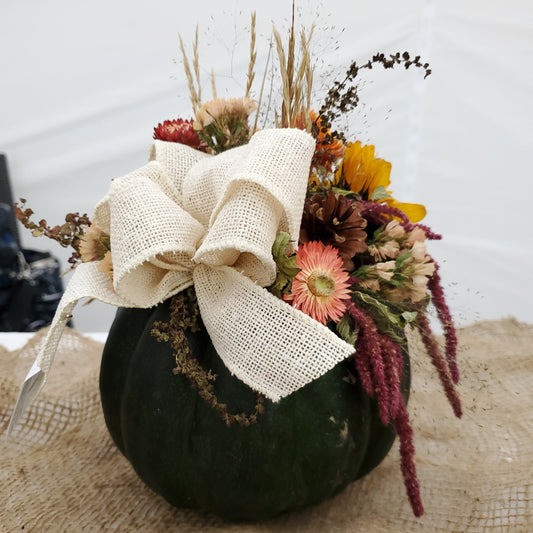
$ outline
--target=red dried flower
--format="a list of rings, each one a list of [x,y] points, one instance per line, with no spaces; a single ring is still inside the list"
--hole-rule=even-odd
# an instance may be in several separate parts
[[[201,149],[203,144],[198,134],[194,129],[192,120],[176,119],[178,120],[167,120],[157,126],[154,130],[153,138],[158,140],[181,143],[196,149]]]

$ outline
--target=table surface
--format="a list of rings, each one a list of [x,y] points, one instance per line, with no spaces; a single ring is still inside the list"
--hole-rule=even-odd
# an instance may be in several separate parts
[[[397,442],[383,463],[363,478],[349,485],[335,497],[311,507],[253,523],[234,523],[185,509],[174,508],[145,485],[109,437],[102,411],[98,386],[101,346],[91,340],[85,340],[72,330],[65,331],[49,381],[29,409],[27,419],[7,441],[3,436],[29,362],[25,357],[0,357],[0,501],[9,502],[0,509],[0,533],[19,531],[109,531],[153,533],[168,531],[215,533],[321,533],[325,531],[379,533],[386,531],[406,533],[463,531],[469,533],[523,533],[533,531],[533,483],[531,473],[533,462],[533,395],[533,326],[510,319],[482,322],[458,330],[461,377],[460,387],[464,416],[457,420],[443,396],[442,387],[420,338],[409,338],[413,373],[409,409],[416,450],[416,465],[426,512],[422,518],[414,518],[408,502],[401,473],[401,461]],[[25,334],[1,334],[0,342],[23,341]],[[288,472],[288,482],[299,481],[300,471]],[[283,434],[276,442],[286,445],[288,439]],[[298,438],[291,444],[297,454]]]
[[[16,332],[0,332],[0,345],[6,348],[7,350],[12,351],[22,348],[36,333]],[[84,336],[103,343],[105,342],[108,334],[107,332],[89,332],[87,333],[77,332]]]

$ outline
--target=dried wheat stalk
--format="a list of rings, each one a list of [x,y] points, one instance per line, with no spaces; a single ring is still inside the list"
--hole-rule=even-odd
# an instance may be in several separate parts
[[[282,106],[280,116],[276,115],[276,127],[295,127],[302,118],[306,121],[306,129],[310,132],[311,126],[309,114],[313,76],[310,55],[310,42],[314,28],[312,25],[308,35],[302,29],[300,40],[301,56],[297,71],[295,71],[296,59],[296,44],[294,28],[294,2],[293,5],[292,22],[287,51],[286,55],[280,34],[274,26],[273,31],[279,61],[280,75],[282,82]]]
[[[248,68],[247,79],[247,83],[245,95],[247,97],[249,97],[250,92],[255,76],[254,70],[257,54],[255,47],[256,43],[256,12],[254,11],[251,15],[251,30],[250,53],[250,58]]]
[[[200,88],[197,92],[189,63],[186,52],[181,35],[179,35],[180,47],[182,54],[184,69],[187,78],[190,97],[191,102],[194,114],[200,106],[200,93],[199,95]]]

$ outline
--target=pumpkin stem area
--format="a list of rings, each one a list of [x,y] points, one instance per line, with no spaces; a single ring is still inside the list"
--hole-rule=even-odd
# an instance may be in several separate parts
[[[199,331],[199,310],[194,289],[192,287],[173,296],[170,302],[170,318],[168,322],[158,321],[153,324],[151,335],[159,342],[170,343],[173,350],[177,366],[172,370],[175,375],[181,374],[187,378],[193,387],[197,389],[199,396],[217,411],[228,427],[236,423],[242,426],[246,427],[257,423],[259,415],[263,414],[265,410],[264,404],[265,398],[262,394],[256,393],[257,400],[253,413],[230,413],[226,404],[219,401],[214,390],[214,384],[217,376],[210,370],[204,369],[197,359],[192,356],[186,333],[188,331],[195,332]]]

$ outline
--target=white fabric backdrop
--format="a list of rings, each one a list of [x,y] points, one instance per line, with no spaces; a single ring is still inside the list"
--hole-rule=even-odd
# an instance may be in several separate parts
[[[362,76],[361,107],[349,119],[351,136],[375,144],[379,155],[392,162],[392,187],[398,199],[423,203],[428,209],[427,223],[445,239],[432,245],[431,252],[439,260],[452,311],[460,324],[511,315],[533,323],[532,287],[533,247],[529,221],[530,210],[533,100],[533,5],[525,0],[418,0],[373,2],[297,0],[302,23],[318,22],[313,45],[317,59],[317,88],[322,87],[321,73],[342,73],[352,58],[364,63],[375,51],[391,52],[407,50],[428,59],[434,73],[423,82],[421,71],[372,71]],[[205,74],[204,100],[210,98],[208,74],[212,66],[218,76],[219,95],[241,96],[248,62],[248,37],[249,11],[257,10],[259,35],[256,92],[261,78],[272,21],[281,29],[287,29],[291,3],[287,0],[235,1],[201,0],[189,3],[172,0],[94,0],[90,3],[61,0],[3,0],[0,22],[0,151],[8,155],[15,197],[25,197],[38,215],[58,224],[67,211],[93,212],[94,205],[106,193],[110,180],[145,164],[154,125],[166,119],[190,116],[188,93],[181,65],[178,32],[190,46],[198,23],[200,36],[200,61]],[[115,309],[96,303],[77,309],[76,326],[83,331],[107,330]],[[67,255],[50,243],[24,234],[24,245],[52,250],[66,261]]]

